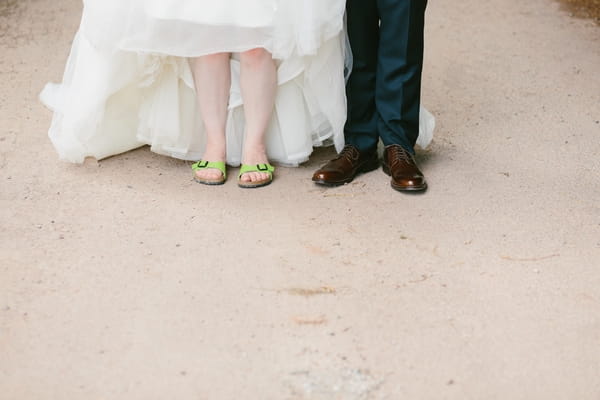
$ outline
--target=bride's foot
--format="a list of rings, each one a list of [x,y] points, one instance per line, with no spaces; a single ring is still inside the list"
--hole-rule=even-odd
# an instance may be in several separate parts
[[[268,159],[264,147],[257,146],[252,148],[245,148],[242,163],[244,165],[255,166],[259,164],[268,164]],[[270,178],[270,174],[266,172],[245,172],[247,173],[242,173],[239,179],[240,183],[251,183],[260,182]]]
[[[256,188],[266,186],[272,182],[273,178],[274,167],[269,164],[264,147],[265,146],[259,146],[255,147],[252,147],[252,150],[244,150],[244,159],[241,166],[237,184],[242,188]]]
[[[224,183],[226,177],[225,168],[225,162],[226,158],[224,149],[214,147],[221,147],[222,146],[209,146],[208,145],[202,160],[192,166],[194,173],[194,177],[197,182],[208,184],[215,184]]]

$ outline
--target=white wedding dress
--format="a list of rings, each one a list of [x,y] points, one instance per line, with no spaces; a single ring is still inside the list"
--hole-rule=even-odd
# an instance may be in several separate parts
[[[40,98],[54,113],[49,136],[61,159],[80,164],[87,156],[100,159],[148,144],[157,153],[188,160],[199,160],[204,152],[205,136],[196,105],[196,92],[203,89],[195,86],[188,58],[219,52],[237,53],[255,48],[264,48],[272,53],[278,64],[278,88],[273,116],[267,134],[267,150],[270,160],[289,165],[297,165],[307,160],[314,146],[333,143],[339,151],[343,145],[343,127],[345,119],[344,63],[346,46],[343,31],[344,0],[86,0],[81,24],[73,43],[62,84],[47,84]],[[232,82],[227,125],[227,163],[234,166],[240,164],[244,132],[243,100],[239,88],[239,63],[234,55],[231,61]],[[423,148],[431,138],[433,118],[424,110],[420,143]]]

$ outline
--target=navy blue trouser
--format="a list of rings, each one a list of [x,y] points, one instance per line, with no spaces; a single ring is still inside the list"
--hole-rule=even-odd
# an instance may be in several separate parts
[[[345,141],[362,151],[367,152],[375,149],[380,137],[385,145],[398,144],[413,153],[419,130],[419,117],[422,67],[423,63],[423,43],[424,19],[427,0],[347,0],[347,12],[348,32],[354,59],[354,66],[347,86],[348,108],[348,115],[345,127]]]

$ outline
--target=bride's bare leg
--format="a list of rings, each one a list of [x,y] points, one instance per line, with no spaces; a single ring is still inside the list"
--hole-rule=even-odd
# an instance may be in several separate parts
[[[207,139],[205,152],[202,158],[205,161],[226,161],[226,138],[225,134],[231,81],[230,62],[230,53],[219,53],[195,58],[191,61],[196,87],[200,89],[197,92],[199,111],[206,131]],[[221,171],[214,169],[206,169],[195,172],[198,177],[204,179],[218,179],[221,175]]]
[[[273,112],[277,87],[277,74],[276,65],[270,53],[263,49],[254,49],[240,54],[241,68],[240,82],[244,106],[244,111],[246,123],[246,133],[243,152],[243,163],[253,165],[268,162],[265,143],[265,134]],[[268,174],[251,172],[243,175],[241,179],[246,182],[253,182],[266,179]]]

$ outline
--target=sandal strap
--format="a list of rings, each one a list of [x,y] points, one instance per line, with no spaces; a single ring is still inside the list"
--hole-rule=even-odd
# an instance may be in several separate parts
[[[210,162],[208,161],[201,160],[191,165],[192,166],[192,170],[196,171],[200,170],[209,169],[216,169],[220,171],[223,175],[223,178],[226,178],[226,163],[221,161]]]
[[[275,170],[275,167],[270,164],[266,163],[262,164],[260,164],[252,165],[242,164],[240,170],[238,177],[239,179],[243,174],[251,172],[267,173],[272,179],[272,176]]]

